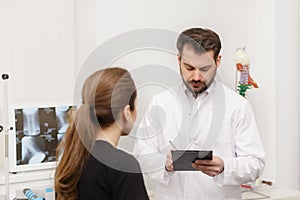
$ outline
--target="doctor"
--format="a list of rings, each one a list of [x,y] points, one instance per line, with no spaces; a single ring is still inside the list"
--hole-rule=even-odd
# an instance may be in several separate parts
[[[178,53],[177,57],[182,79],[179,85],[162,92],[154,96],[140,125],[137,133],[139,138],[136,142],[134,152],[141,165],[143,172],[158,181],[154,196],[155,200],[182,200],[187,199],[191,200],[208,199],[241,199],[240,184],[255,180],[260,176],[264,167],[264,151],[251,107],[248,101],[216,79],[216,75],[221,59],[220,53],[221,47],[221,42],[218,35],[213,30],[198,28],[192,28],[180,33],[177,42]],[[198,160],[191,164],[195,171],[174,171],[170,150],[172,149],[168,141],[173,142],[178,149],[191,149],[195,150],[208,149],[213,150],[213,159],[208,161]]]

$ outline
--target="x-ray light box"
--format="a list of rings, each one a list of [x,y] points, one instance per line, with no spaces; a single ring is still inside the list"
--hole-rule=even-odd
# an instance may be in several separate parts
[[[56,164],[56,149],[63,137],[68,127],[68,123],[71,112],[76,106],[65,104],[66,105],[61,104],[59,105],[33,106],[10,106],[11,116],[11,126],[13,130],[9,138],[9,165],[10,172],[14,172],[36,170],[51,168],[55,168]]]

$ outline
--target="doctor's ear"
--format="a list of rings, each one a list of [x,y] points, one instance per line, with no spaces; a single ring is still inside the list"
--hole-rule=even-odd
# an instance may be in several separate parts
[[[220,66],[222,56],[219,54],[217,58],[216,63],[217,67],[219,67],[219,64]]]
[[[177,59],[179,66],[181,62],[181,56],[178,52],[177,57]]]

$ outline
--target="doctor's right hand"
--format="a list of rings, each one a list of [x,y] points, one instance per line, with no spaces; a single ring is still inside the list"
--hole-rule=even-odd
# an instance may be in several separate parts
[[[168,172],[170,172],[174,171],[173,163],[172,158],[171,152],[170,151],[167,155],[166,163],[165,168]]]

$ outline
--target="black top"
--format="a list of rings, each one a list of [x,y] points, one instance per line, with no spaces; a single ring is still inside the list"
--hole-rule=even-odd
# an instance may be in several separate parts
[[[94,149],[84,169],[78,184],[79,200],[124,200],[149,200],[144,183],[144,182],[140,167],[136,159],[132,156],[123,151],[117,149],[107,142],[103,141],[96,141]]]

